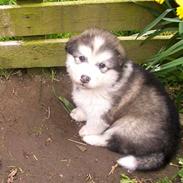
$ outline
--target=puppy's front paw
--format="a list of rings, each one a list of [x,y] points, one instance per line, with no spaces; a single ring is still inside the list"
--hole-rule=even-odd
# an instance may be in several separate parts
[[[87,135],[83,137],[82,140],[88,144],[91,145],[96,145],[97,143],[97,139],[95,138],[99,136],[96,135]]]
[[[84,125],[79,131],[79,135],[82,137],[87,136],[85,135],[90,135],[90,131],[88,127],[86,126],[88,125]]]
[[[82,121],[86,121],[86,117],[83,111],[79,108],[76,108],[72,110],[70,114],[71,118],[75,120],[76,121],[81,122]]]
[[[100,134],[104,131],[100,131],[100,130],[96,128],[92,128],[86,125],[85,125],[80,129],[79,134],[82,138],[83,137],[87,135],[95,135]]]

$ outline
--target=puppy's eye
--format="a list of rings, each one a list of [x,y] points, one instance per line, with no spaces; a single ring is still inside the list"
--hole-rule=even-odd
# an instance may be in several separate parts
[[[87,62],[87,58],[84,56],[75,56],[77,57],[73,57],[75,58],[75,62],[78,64],[82,63]]]
[[[107,66],[103,63],[101,63],[97,64],[98,67],[102,73],[104,73],[108,70]]]
[[[97,66],[101,69],[102,69],[106,67],[107,66],[103,63],[101,63]]]
[[[85,56],[79,56],[80,63],[81,62],[86,62],[87,60]]]

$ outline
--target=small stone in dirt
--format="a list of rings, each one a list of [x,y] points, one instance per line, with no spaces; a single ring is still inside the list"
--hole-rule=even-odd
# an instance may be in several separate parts
[[[63,174],[59,174],[60,177],[63,178]]]
[[[50,137],[48,138],[47,139],[45,143],[45,145],[50,145],[48,144],[52,143],[52,139]]]
[[[8,176],[7,183],[13,183],[14,181],[15,176],[17,175],[18,169],[16,167],[14,170],[13,168]]]

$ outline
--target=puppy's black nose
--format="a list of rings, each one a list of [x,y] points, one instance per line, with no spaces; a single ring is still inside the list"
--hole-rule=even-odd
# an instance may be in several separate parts
[[[85,75],[81,75],[80,81],[83,83],[87,83],[92,79],[90,77]]]

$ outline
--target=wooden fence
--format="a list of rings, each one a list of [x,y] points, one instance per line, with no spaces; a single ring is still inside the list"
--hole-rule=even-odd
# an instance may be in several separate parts
[[[113,31],[122,31],[141,30],[146,25],[153,20],[153,16],[148,11],[136,4],[139,3],[151,6],[157,6],[152,0],[136,0],[135,3],[130,0],[94,0],[76,1],[54,2],[40,2],[43,0],[32,0],[32,2],[28,0],[18,0],[16,5],[6,5],[0,6],[0,37],[14,37],[18,40],[6,41],[0,41],[0,68],[20,68],[43,67],[47,67],[64,66],[65,62],[65,55],[64,46],[67,40],[68,39],[45,39],[45,35],[64,33],[65,32],[78,33],[87,28],[94,27],[98,27]],[[136,40],[134,36],[118,37],[127,51],[129,58],[133,59],[138,62],[143,62],[153,54],[157,52],[165,42],[168,37],[158,37],[141,46],[142,38]]]

